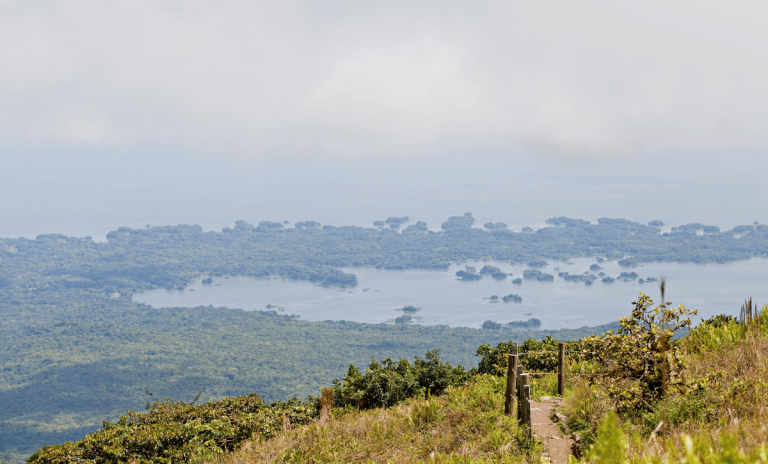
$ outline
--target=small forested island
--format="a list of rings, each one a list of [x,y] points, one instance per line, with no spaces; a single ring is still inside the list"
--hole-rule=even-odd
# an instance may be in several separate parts
[[[492,330],[506,328],[523,328],[538,327],[543,323],[538,319],[532,318],[526,321],[511,321],[505,324],[500,323],[488,320],[483,323],[481,327],[484,329],[490,329]]]
[[[590,284],[597,280],[598,280],[598,276],[593,275],[588,271],[586,271],[582,274],[573,275],[566,272],[559,272],[558,275],[566,281],[577,283],[581,283]]]
[[[503,297],[502,299],[505,303],[508,302],[514,302],[521,303],[523,298],[516,294],[510,294],[508,295]]]
[[[501,271],[501,269],[494,266],[486,265],[480,270],[480,274],[490,274],[492,278],[497,279],[506,279],[508,276],[508,274]]]
[[[535,279],[541,281],[554,281],[554,276],[550,274],[544,273],[542,271],[533,269],[534,270],[528,269],[523,272],[523,277],[527,279]]]
[[[618,276],[615,278],[618,280],[628,281],[637,279],[639,277],[637,273],[635,272],[623,272]]]
[[[523,282],[524,281],[520,278],[516,278],[511,281],[512,284],[521,285]]]
[[[547,261],[541,260],[532,260],[526,264],[530,267],[543,267],[548,265]]]
[[[395,310],[400,311],[407,313],[414,313],[419,311],[423,308],[411,306],[404,306],[403,308],[399,308]]]
[[[456,276],[458,276],[458,280],[470,281],[474,280],[478,280],[482,279],[482,275],[478,273],[466,271],[467,270],[460,270],[455,273]]]
[[[391,217],[387,218],[384,222],[385,224],[390,226],[390,228],[395,229],[399,229],[400,226],[410,221],[410,219],[407,215],[403,217]]]
[[[413,316],[409,314],[405,314],[403,315],[398,317],[394,319],[394,323],[397,324],[406,324],[420,320],[420,318],[418,317]]]
[[[484,265],[479,272],[481,273],[479,274],[491,274],[501,272],[501,269],[497,267],[489,265]]]

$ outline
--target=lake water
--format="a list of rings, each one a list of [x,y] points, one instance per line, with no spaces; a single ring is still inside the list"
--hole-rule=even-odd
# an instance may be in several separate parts
[[[418,270],[379,270],[372,268],[342,268],[343,271],[356,274],[360,285],[349,289],[324,288],[305,281],[285,279],[259,279],[243,277],[215,278],[213,285],[203,285],[200,278],[183,291],[158,289],[135,295],[135,300],[157,307],[191,307],[203,305],[223,306],[248,310],[264,310],[268,304],[283,307],[285,314],[295,314],[310,321],[343,320],[371,323],[388,322],[404,313],[395,309],[408,305],[423,308],[413,315],[420,317],[419,324],[479,327],[486,319],[502,323],[533,318],[541,319],[541,329],[575,328],[605,324],[628,315],[639,292],[646,292],[656,301],[660,300],[659,284],[618,281],[611,283],[596,282],[592,285],[569,282],[559,277],[555,267],[570,274],[582,274],[596,261],[584,258],[571,260],[572,264],[553,262],[539,269],[556,277],[551,283],[524,278],[522,285],[511,284],[512,279],[522,276],[526,266],[500,262],[473,262],[452,265],[448,271]],[[721,313],[737,315],[745,297],[751,296],[760,305],[768,301],[768,262],[762,258],[724,264],[650,263],[631,269],[623,268],[614,262],[600,262],[607,276],[616,277],[623,271],[633,271],[643,277],[667,278],[666,300],[700,311],[699,316],[705,318]],[[479,281],[459,281],[454,274],[468,264],[479,269],[487,263],[514,275],[504,280],[496,280],[488,276]],[[522,297],[522,303],[493,303],[487,298],[496,295],[501,297],[514,293]]]

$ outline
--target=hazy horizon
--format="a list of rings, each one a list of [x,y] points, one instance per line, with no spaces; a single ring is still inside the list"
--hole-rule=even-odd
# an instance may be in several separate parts
[[[571,3],[535,4],[500,2],[398,2],[362,4],[344,1],[230,2],[26,2],[9,0],[0,5],[0,237],[33,237],[44,232],[98,237],[123,225],[195,223],[215,231],[238,220],[315,220],[325,223],[366,225],[392,215],[408,215],[435,228],[450,215],[473,211],[479,223],[502,220],[512,226],[535,225],[554,215],[582,218],[622,217],[644,223],[656,218],[671,224],[699,222],[728,227],[768,219],[760,188],[768,169],[768,103],[766,51],[768,6],[755,0],[727,6],[713,2]]]
[[[756,221],[768,222],[768,206],[759,200],[764,162],[753,157],[751,163],[737,157],[722,166],[655,156],[614,163],[593,161],[553,166],[521,153],[514,157],[495,154],[407,159],[308,160],[247,165],[234,160],[168,154],[161,156],[131,152],[111,155],[61,154],[13,157],[13,168],[0,171],[0,237],[13,238],[54,232],[103,240],[107,232],[122,226],[200,224],[206,230],[219,230],[241,219],[251,222],[316,220],[324,224],[372,226],[372,221],[407,215],[414,221],[423,220],[434,230],[449,216],[473,212],[477,227],[488,221],[507,223],[514,231],[524,226],[540,227],[548,217],[566,216],[594,221],[600,217],[620,217],[644,223],[658,218],[670,226],[696,222],[720,226],[723,230]]]

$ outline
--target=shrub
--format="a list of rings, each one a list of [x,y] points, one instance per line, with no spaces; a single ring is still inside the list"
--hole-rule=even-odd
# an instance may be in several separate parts
[[[408,398],[422,398],[428,395],[437,396],[443,393],[448,387],[463,384],[468,378],[467,372],[460,366],[453,367],[448,363],[441,362],[437,349],[426,353],[424,360],[416,356],[413,364],[404,359],[396,362],[389,358],[379,363],[374,359],[364,373],[351,364],[343,380],[336,379],[332,382],[336,405],[343,407],[350,406],[360,409],[367,409],[393,406]]]
[[[550,335],[540,341],[533,339],[528,339],[519,346],[520,359],[518,364],[526,370],[534,372],[555,372],[558,364],[558,347],[559,341],[554,339]],[[506,354],[514,353],[514,340],[507,342],[501,342],[493,349],[487,344],[479,346],[475,355],[482,357],[477,367],[470,371],[474,374],[489,374],[497,376],[506,375]],[[584,352],[585,344],[581,341],[565,341],[567,357],[571,359],[589,360],[592,356],[588,353]],[[539,319],[529,319],[530,324],[540,324]],[[588,338],[590,348],[594,338]]]
[[[619,411],[638,409],[647,409],[652,404],[660,399],[674,386],[681,382],[679,374],[684,366],[684,360],[678,345],[678,340],[674,339],[675,332],[690,325],[690,316],[696,314],[696,310],[688,310],[682,305],[672,309],[667,302],[652,308],[652,300],[642,292],[630,317],[619,319],[620,328],[618,334],[609,333],[601,337],[588,337],[584,342],[591,343],[597,360],[604,367],[604,375],[601,379]]]
[[[281,430],[285,420],[295,424],[308,423],[314,415],[314,409],[295,399],[265,405],[258,395],[252,394],[199,405],[187,404],[166,399],[149,404],[147,413],[128,412],[127,416],[123,416],[114,424],[105,422],[100,430],[87,436],[81,441],[44,447],[29,458],[28,463],[60,464],[89,461],[104,463],[114,463],[131,461],[159,463],[182,463],[203,461],[236,449],[240,443],[256,435],[271,437]]]

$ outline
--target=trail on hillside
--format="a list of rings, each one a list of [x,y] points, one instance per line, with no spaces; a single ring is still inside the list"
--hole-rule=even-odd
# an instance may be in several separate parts
[[[545,397],[540,397],[541,402],[531,401],[531,420],[533,432],[544,444],[546,453],[553,464],[567,464],[570,452],[572,441],[569,437],[563,437],[558,425],[552,421],[553,409],[563,401],[560,399]]]

